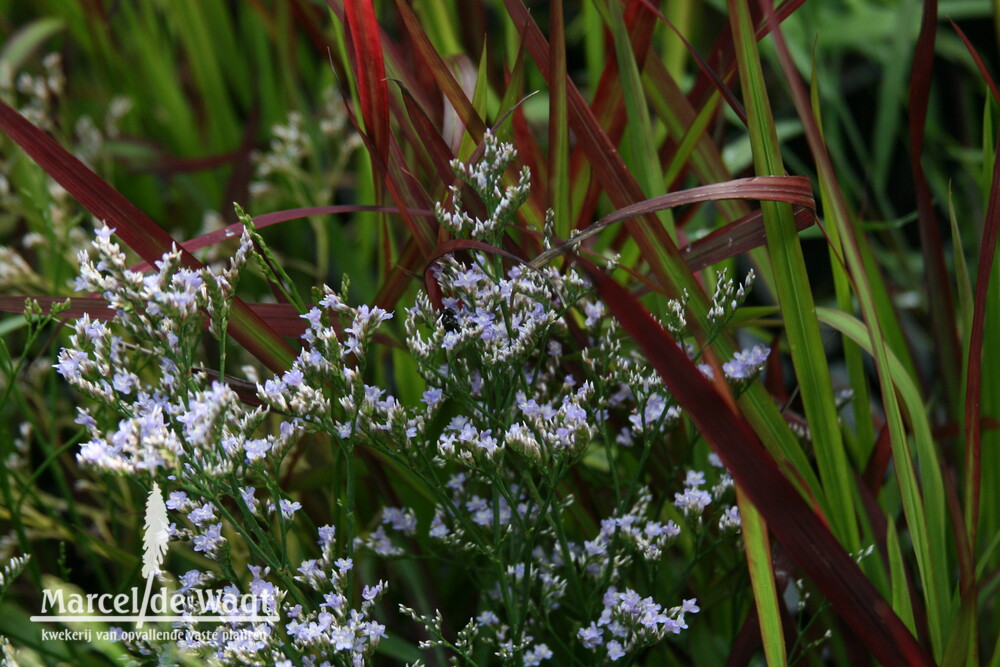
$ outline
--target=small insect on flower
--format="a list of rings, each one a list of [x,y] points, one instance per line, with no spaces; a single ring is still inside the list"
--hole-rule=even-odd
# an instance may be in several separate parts
[[[444,328],[447,332],[452,333],[459,331],[461,327],[455,311],[451,307],[446,307],[441,311],[440,320]]]

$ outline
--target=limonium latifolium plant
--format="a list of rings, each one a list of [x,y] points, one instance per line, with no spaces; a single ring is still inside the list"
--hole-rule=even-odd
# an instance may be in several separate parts
[[[456,174],[483,203],[484,220],[464,208],[457,188],[436,215],[452,236],[481,242],[458,255],[444,256],[429,270],[437,289],[417,292],[411,306],[394,313],[369,305],[352,305],[348,285],[315,291],[297,359],[285,373],[257,380],[255,402],[234,390],[226,358],[226,323],[240,274],[263,241],[247,216],[239,249],[221,272],[183,268],[179,252],[168,253],[146,274],[130,271],[110,228],[99,228],[91,253],[81,252],[78,290],[102,294],[115,314],[112,323],[82,317],[56,365],[60,374],[97,406],[79,408],[78,422],[90,432],[76,458],[95,473],[126,476],[148,490],[155,481],[166,493],[171,551],[187,551],[205,566],[175,573],[165,564],[160,582],[182,592],[215,589],[256,594],[280,620],[230,624],[229,635],[190,634],[178,641],[135,640],[127,644],[136,661],[195,658],[217,664],[358,665],[401,656],[390,647],[393,634],[417,643],[428,663],[536,665],[625,663],[663,654],[705,611],[685,591],[685,573],[724,548],[738,553],[740,521],[729,476],[715,455],[693,456],[698,438],[654,370],[636,353],[572,262],[535,268],[481,249],[500,242],[528,193],[530,173],[507,187],[502,176],[516,157],[512,147],[488,132],[481,161],[453,165]],[[376,332],[396,326],[424,384],[419,401],[403,402],[391,386],[378,386]],[[401,507],[398,494],[388,494],[375,505],[359,503],[358,459],[396,466],[421,502]],[[320,488],[290,489],[287,474],[304,442],[328,442],[336,470]],[[720,333],[750,290],[752,275],[742,284],[722,278],[715,293],[709,336]],[[737,393],[755,379],[768,355],[759,345],[723,361],[721,369]],[[462,595],[410,596],[405,574],[416,566]],[[701,353],[686,334],[684,301],[673,301],[661,319],[694,360]],[[211,365],[199,353],[206,324],[221,353]],[[650,466],[677,482],[673,488],[651,488]],[[334,508],[314,517],[305,508]],[[177,625],[195,631],[195,620]]]

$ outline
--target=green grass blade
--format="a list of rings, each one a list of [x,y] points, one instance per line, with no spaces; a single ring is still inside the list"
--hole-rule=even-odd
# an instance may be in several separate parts
[[[774,667],[785,667],[787,663],[787,656],[781,620],[779,595],[776,587],[770,545],[766,523],[751,502],[737,488],[737,497],[741,520],[741,527],[755,603],[760,625],[761,637],[768,665]]]
[[[608,21],[613,40],[619,71],[619,78],[628,119],[625,128],[627,162],[639,185],[648,198],[664,190],[664,177],[654,141],[655,134],[649,114],[647,101],[644,94],[639,66],[632,50],[630,37],[619,3],[614,1],[607,3]],[[666,214],[658,215],[676,245],[677,237],[672,215]]]
[[[856,434],[854,452],[854,464],[861,470],[875,445],[875,430],[870,405],[870,397],[865,371],[859,347],[852,340],[843,338],[844,355],[852,391],[851,403],[853,408]],[[830,245],[829,250],[837,304],[838,308],[844,312],[853,313],[854,309],[849,275],[844,265],[839,259],[843,255],[840,235],[837,225],[827,227],[827,235]],[[819,90],[814,76],[811,91],[812,109],[822,139],[821,106],[819,102]],[[831,192],[826,191],[827,182],[824,178],[820,183],[821,200],[825,201],[834,196]]]
[[[947,583],[948,563],[943,511],[945,506],[944,485],[933,437],[920,391],[895,354],[879,345],[873,348],[871,331],[860,320],[839,311],[821,308],[816,311],[820,321],[850,338],[869,354],[884,357],[877,362],[885,372],[883,376],[883,397],[899,395],[913,434],[913,449],[905,434],[898,405],[893,398],[890,424],[893,460],[924,591],[932,642],[938,656],[943,650],[944,623],[949,614]]]
[[[886,541],[887,555],[889,563],[891,586],[891,599],[893,608],[911,633],[916,634],[916,622],[914,617],[912,601],[910,595],[909,581],[906,575],[906,568],[895,527],[890,523],[887,527]]]
[[[851,488],[853,477],[840,432],[832,384],[803,255],[790,205],[764,202],[762,206],[767,230],[768,249],[792,358],[813,440],[821,481],[829,502],[830,518],[834,533],[852,551],[861,546]],[[766,91],[756,43],[747,5],[737,0],[729,0],[730,19],[737,47],[738,62],[757,173],[761,175],[783,175],[780,148]]]

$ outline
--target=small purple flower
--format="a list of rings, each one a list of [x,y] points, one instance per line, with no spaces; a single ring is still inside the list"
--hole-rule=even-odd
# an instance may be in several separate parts
[[[169,493],[168,498],[165,503],[167,508],[173,510],[178,510],[183,511],[184,509],[190,502],[186,493],[182,491],[174,491]]]
[[[434,407],[443,399],[443,391],[439,388],[432,387],[425,391],[421,400],[430,408]]]
[[[336,534],[336,527],[329,525],[325,525],[318,528],[319,539],[317,542],[320,546],[325,548],[332,544]]]
[[[188,518],[196,525],[200,526],[204,522],[211,520],[215,518],[214,512],[214,508],[210,503],[205,503],[200,507],[193,510],[188,514]]]
[[[281,499],[279,502],[282,515],[286,520],[291,520],[296,512],[302,508],[302,504],[296,501],[291,501],[287,499]]]
[[[578,632],[578,636],[581,640],[585,648],[592,649],[603,643],[603,633],[593,622],[587,628],[581,628]]]
[[[270,450],[272,444],[268,438],[260,438],[246,441],[243,447],[246,453],[246,459],[248,463],[259,460],[265,457]]]
[[[616,661],[625,656],[625,652],[620,642],[616,640],[611,640],[607,645],[608,658],[612,661]]]
[[[202,534],[194,536],[194,550],[202,552],[209,556],[214,556],[219,548],[226,542],[225,538],[221,536],[222,524],[218,523],[210,526]]]

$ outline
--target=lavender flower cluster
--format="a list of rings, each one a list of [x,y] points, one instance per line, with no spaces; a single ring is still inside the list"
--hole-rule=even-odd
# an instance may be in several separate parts
[[[268,594],[285,621],[260,625],[254,641],[184,642],[176,648],[230,664],[365,664],[388,633],[378,602],[388,584],[362,585],[355,581],[355,562],[409,559],[415,549],[474,575],[480,591],[476,613],[451,637],[441,609],[426,614],[402,604],[399,611],[417,621],[429,637],[420,646],[470,661],[484,650],[510,664],[537,665],[570,648],[552,630],[569,627],[579,648],[600,651],[613,662],[686,629],[685,615],[700,611],[694,599],[669,608],[640,593],[633,573],[642,568],[651,587],[672,545],[685,530],[737,535],[740,515],[731,502],[732,480],[711,456],[714,472],[688,470],[672,505],[648,487],[644,464],[682,422],[683,412],[642,357],[629,347],[584,277],[569,268],[506,266],[496,256],[470,251],[464,259],[444,257],[432,271],[440,296],[420,292],[402,319],[407,349],[425,385],[421,400],[410,405],[372,381],[373,346],[379,327],[392,325],[393,313],[377,307],[349,305],[348,287],[321,290],[307,313],[302,350],[286,372],[256,383],[259,408],[246,406],[231,387],[196,365],[195,351],[205,323],[224,345],[229,304],[253,246],[248,230],[230,264],[220,274],[182,267],[178,251],[167,253],[148,276],[131,270],[107,227],[94,240],[97,259],[82,254],[78,290],[101,293],[116,314],[113,325],[82,317],[56,369],[75,389],[113,411],[80,409],[79,421],[91,435],[78,454],[81,465],[169,486],[170,538],[217,562],[232,588]],[[353,466],[346,466],[346,487],[330,490],[342,500],[341,524],[319,528],[318,555],[291,569],[285,549],[304,522],[301,503],[280,487],[287,456],[303,434],[322,434],[349,462],[356,448],[368,446],[412,475],[432,507],[383,507],[375,516],[360,516],[353,502]],[[482,162],[456,165],[456,172],[487,208],[485,220],[466,213],[456,189],[452,211],[438,208],[440,223],[455,233],[495,244],[527,195],[528,175],[503,188],[503,176],[514,150],[488,132]],[[737,391],[763,369],[768,349],[759,346],[740,352],[722,366]],[[607,508],[607,515],[582,522],[570,478],[581,473],[605,482],[587,504]],[[753,277],[739,287],[722,285],[712,318],[723,323],[744,300]],[[180,578],[182,588],[197,589],[216,582],[215,574],[194,570]],[[665,323],[676,333],[685,329],[683,300],[669,305]],[[247,575],[237,577],[231,559],[242,553]]]

